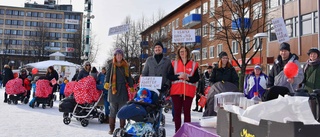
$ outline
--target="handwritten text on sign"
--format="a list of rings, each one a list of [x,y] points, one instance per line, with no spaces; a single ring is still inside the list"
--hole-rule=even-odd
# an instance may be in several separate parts
[[[281,43],[289,41],[289,39],[288,32],[287,32],[285,24],[283,18],[276,18],[272,20],[273,26],[274,29],[277,37],[278,42]]]
[[[162,79],[162,77],[149,77],[143,76],[145,77],[141,77],[140,80],[140,88],[145,87],[143,88],[154,89],[161,89]]]
[[[172,43],[180,43],[191,42],[195,42],[195,29],[185,29],[181,30],[173,30],[172,33]]]

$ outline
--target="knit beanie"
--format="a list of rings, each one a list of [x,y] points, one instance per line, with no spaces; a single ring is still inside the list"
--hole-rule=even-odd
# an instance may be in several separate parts
[[[284,42],[280,44],[280,50],[288,50],[290,53],[290,44],[289,44],[285,42]]]
[[[317,48],[313,48],[309,49],[309,50],[307,54],[309,57],[312,52],[317,53],[317,54],[319,58],[320,52]]]
[[[157,42],[156,42],[154,46],[158,46],[156,45],[161,46],[162,50],[164,48],[162,43],[159,41]]]

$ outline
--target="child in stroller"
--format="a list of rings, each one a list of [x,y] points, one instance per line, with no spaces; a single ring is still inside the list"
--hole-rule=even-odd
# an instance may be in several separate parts
[[[9,96],[7,103],[9,104],[14,103],[12,104],[17,104],[19,100],[23,103],[26,104],[28,103],[27,93],[25,87],[24,88],[22,79],[18,78],[17,78],[10,80],[7,82],[5,91]]]
[[[151,102],[149,103],[140,101],[136,98],[140,98],[141,97],[136,97],[134,101],[129,101],[126,105],[121,108],[117,114],[117,117],[121,119],[127,119],[127,123],[124,129],[119,128],[115,130],[113,135],[116,136],[151,136],[164,137],[166,133],[165,134],[165,129],[160,125],[163,115],[162,113],[163,105],[162,103],[165,101],[159,101],[159,99],[161,100],[165,99],[159,96],[161,96],[158,90],[149,90],[145,88],[140,88],[137,95],[138,96],[142,94],[146,91],[148,93],[148,97],[145,98],[150,98]]]

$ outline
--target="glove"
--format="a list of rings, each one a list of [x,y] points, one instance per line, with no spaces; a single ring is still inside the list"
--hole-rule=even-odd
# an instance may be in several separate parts
[[[104,85],[104,89],[108,90],[109,88],[109,83],[105,83]]]
[[[130,87],[130,92],[132,93],[136,92],[135,91],[133,87]]]

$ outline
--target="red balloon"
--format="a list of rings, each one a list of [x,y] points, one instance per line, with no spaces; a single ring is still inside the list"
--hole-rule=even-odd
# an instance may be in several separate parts
[[[37,74],[38,73],[38,69],[37,68],[33,68],[32,70],[32,74]]]
[[[295,77],[298,73],[298,68],[297,64],[296,64],[292,62],[289,62],[285,65],[284,70],[284,74],[285,74],[287,78],[291,78]]]

